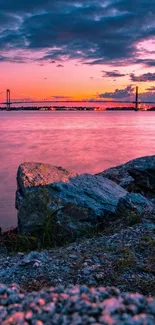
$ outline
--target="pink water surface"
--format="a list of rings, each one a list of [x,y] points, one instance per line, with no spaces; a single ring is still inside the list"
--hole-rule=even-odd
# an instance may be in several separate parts
[[[67,112],[33,111],[29,112],[25,111],[12,111],[8,112],[0,111],[0,226],[3,228],[8,228],[16,224],[16,217],[17,213],[14,207],[16,184],[16,174],[19,164],[25,161],[42,162],[54,164],[83,173],[87,172],[92,173],[96,173],[134,158],[146,155],[151,155],[155,154],[155,112],[149,112],[145,111],[141,112],[128,111],[122,112],[111,111],[93,112]]]

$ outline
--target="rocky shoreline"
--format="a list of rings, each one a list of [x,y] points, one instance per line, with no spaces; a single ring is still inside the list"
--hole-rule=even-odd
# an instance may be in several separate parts
[[[145,295],[150,295],[155,296],[155,249],[154,224],[150,219],[149,221],[144,219],[141,223],[124,229],[118,229],[112,234],[99,234],[90,238],[85,238],[65,246],[44,250],[25,253],[21,252],[9,254],[7,250],[1,248],[0,261],[0,283],[9,284],[15,282],[21,286],[25,291],[39,290],[43,287],[56,286],[61,284],[66,287],[70,284],[84,284],[89,286],[108,285],[115,285],[122,291],[126,291],[139,292]]]
[[[149,297],[149,307],[142,312],[143,308],[137,309],[137,299],[147,305],[145,296],[155,297],[155,208],[154,204],[155,196],[155,156],[140,158],[123,165],[113,168],[96,175],[77,175],[73,172],[69,172],[60,167],[56,167],[49,165],[28,163],[20,165],[17,176],[18,186],[17,190],[16,205],[18,209],[18,229],[0,235],[0,307],[2,324],[48,324],[51,311],[44,315],[50,290],[55,293],[57,298],[52,301],[54,310],[57,310],[58,291],[69,292],[69,302],[72,296],[72,292],[76,291],[78,296],[77,300],[79,305],[85,305],[81,297],[81,290],[85,290],[89,294],[93,288],[93,300],[101,289],[109,299],[113,299],[117,312],[112,312],[107,302],[107,321],[104,313],[97,312],[93,319],[87,314],[86,324],[116,324],[153,325],[155,321],[155,301]],[[44,231],[43,216],[47,208],[50,212],[56,211],[52,223],[48,223],[49,228],[53,226],[53,221],[57,224],[55,236],[56,241],[51,241],[52,231],[46,233],[50,240],[42,242],[45,246],[38,247],[38,238],[40,238],[40,230]],[[84,324],[81,307],[79,312],[73,307],[72,318],[63,318],[64,301],[60,310],[60,315],[53,313],[53,324]],[[24,308],[33,297],[35,300],[44,297],[45,301],[40,307],[37,302],[34,308],[30,308],[29,312],[31,316],[29,321],[26,317],[28,310]],[[128,293],[128,301],[132,298],[132,308],[134,312],[122,306],[126,292],[135,292],[135,296]],[[28,241],[29,235],[31,239],[29,247],[25,246],[26,250],[24,253],[23,241],[18,242],[16,238],[24,240],[24,245]],[[65,241],[57,240],[62,238],[62,228],[64,229]],[[74,235],[66,240],[71,228]],[[40,315],[36,316],[36,308],[40,308]],[[18,284],[21,291],[15,286],[10,287],[14,283]],[[119,289],[109,289],[115,285]],[[90,310],[94,310],[94,306],[90,304]],[[41,201],[41,205],[38,205],[38,197]],[[99,288],[103,287],[112,286],[107,289]],[[100,223],[96,228],[96,221]],[[61,285],[65,289],[58,289]],[[71,284],[73,289],[68,289]],[[52,285],[55,289],[49,289]],[[62,209],[55,209],[56,206]],[[87,228],[87,232],[82,230]],[[109,297],[109,292],[113,292]],[[19,306],[14,308],[14,304]]]
[[[16,207],[18,211],[17,217],[18,221],[18,227],[20,235],[28,235],[39,236],[45,232],[45,237],[55,244],[65,244],[68,240],[73,241],[85,236],[86,234],[104,230],[110,226],[113,222],[124,220],[127,226],[131,217],[136,220],[140,220],[143,215],[155,215],[155,207],[154,203],[155,197],[155,156],[149,156],[136,159],[123,165],[107,170],[96,175],[86,174],[79,175],[73,171],[69,171],[64,168],[47,164],[26,162],[20,165],[17,174],[17,178]]]

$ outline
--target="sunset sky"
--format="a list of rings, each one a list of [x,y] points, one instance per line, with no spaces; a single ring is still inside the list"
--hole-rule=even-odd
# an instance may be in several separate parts
[[[112,99],[132,99],[135,91],[135,85],[139,86],[141,100],[155,100],[155,0],[38,0],[0,0],[0,101],[4,101],[6,88],[10,88],[12,99],[49,99],[55,100]]]

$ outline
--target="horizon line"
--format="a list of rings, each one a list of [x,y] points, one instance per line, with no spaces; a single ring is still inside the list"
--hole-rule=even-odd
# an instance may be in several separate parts
[[[56,103],[64,102],[64,103],[68,102],[73,103],[71,102],[76,102],[97,103],[97,102],[100,103],[112,102],[117,103],[129,103],[133,104],[137,102],[136,101],[122,100],[92,100],[42,100],[36,101],[32,100],[34,101],[13,101],[9,103],[12,104],[26,104],[31,103],[29,104],[36,103]],[[139,101],[136,103],[140,104],[142,103],[147,104],[151,104],[155,103],[155,101]],[[0,104],[4,105],[8,103],[6,102],[0,102]]]

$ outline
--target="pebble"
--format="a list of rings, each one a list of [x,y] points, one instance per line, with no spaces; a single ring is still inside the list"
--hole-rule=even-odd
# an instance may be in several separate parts
[[[50,324],[56,325],[60,324],[65,325],[81,325],[85,324],[102,325],[100,324],[109,325],[155,325],[155,298],[151,297],[147,298],[139,294],[125,293],[121,293],[116,287],[106,287],[90,288],[86,286],[69,286],[68,288],[60,287],[53,287],[36,292],[24,294],[18,286],[14,284],[9,286],[0,284],[0,324],[5,325],[22,325],[33,324],[37,325]]]
[[[39,290],[50,285],[55,286],[62,284],[66,287],[69,285],[79,284],[80,285],[85,284],[89,286],[104,285],[113,285],[117,286],[123,291],[127,291],[140,292],[145,295],[155,295],[155,273],[153,273],[153,264],[148,268],[147,260],[150,258],[149,244],[140,251],[139,244],[143,237],[148,238],[153,238],[152,230],[145,229],[145,224],[139,224],[132,227],[120,230],[114,234],[105,235],[103,236],[97,235],[91,238],[79,240],[78,242],[72,243],[67,246],[54,249],[38,251],[33,251],[27,254],[23,253],[9,254],[5,249],[0,250],[0,283],[7,284],[14,282],[20,285],[26,291]],[[121,264],[123,260],[127,260],[129,255],[129,261],[130,257],[134,256],[134,262],[129,263],[129,267],[116,268],[116,266]],[[125,247],[125,253],[123,250]]]

